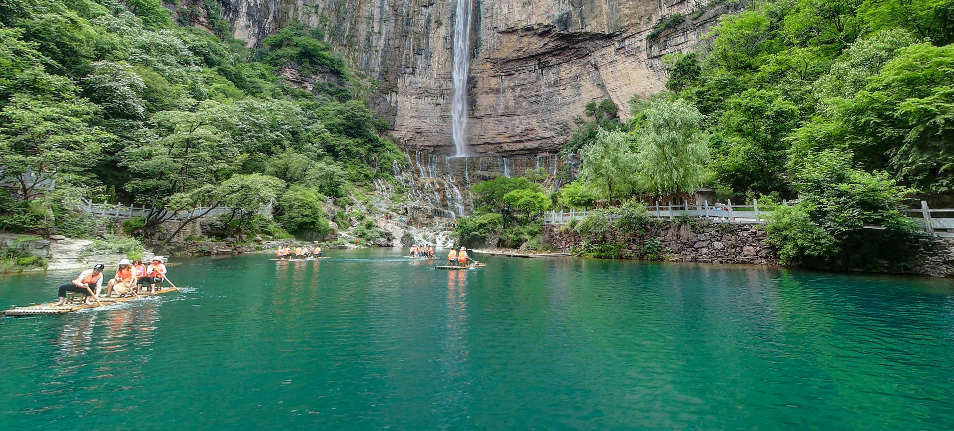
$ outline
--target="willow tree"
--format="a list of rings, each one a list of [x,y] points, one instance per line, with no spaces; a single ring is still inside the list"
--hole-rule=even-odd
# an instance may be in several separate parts
[[[596,140],[581,151],[582,166],[579,179],[589,186],[592,191],[601,198],[612,200],[629,197],[635,189],[636,183],[637,158],[632,146],[632,142],[629,135],[622,131],[608,131],[604,129],[600,129],[597,134]]]
[[[659,196],[675,193],[692,193],[703,183],[706,161],[708,157],[707,139],[702,127],[703,117],[693,105],[681,99],[671,100],[652,100],[643,113],[645,120],[644,125],[638,129],[636,138],[637,180],[641,189]]]

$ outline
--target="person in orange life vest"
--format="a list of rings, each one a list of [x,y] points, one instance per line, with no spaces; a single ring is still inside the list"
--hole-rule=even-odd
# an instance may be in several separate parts
[[[284,251],[283,247],[279,246],[276,251],[276,258],[280,259],[283,258],[283,251]]]
[[[299,246],[295,248],[295,255],[296,257],[300,257],[301,255],[301,247]]]
[[[448,256],[448,264],[455,264],[458,262],[457,258],[457,254],[456,250],[452,248],[449,253]]]
[[[465,247],[461,247],[459,252],[458,253],[458,264],[462,266],[466,266],[468,258],[467,252]]]
[[[305,246],[301,248],[301,253],[299,257],[304,258],[305,258],[309,257],[310,253],[309,247]]]
[[[291,246],[286,246],[283,251],[283,257],[287,259],[290,258],[292,251],[290,247]]]
[[[434,256],[434,251],[432,246],[428,245],[426,248],[426,253],[427,257],[429,257],[433,258]]]
[[[322,251],[320,246],[316,246],[313,251],[313,256],[316,257],[321,257],[322,255]]]
[[[141,284],[140,279],[145,277],[145,273],[146,267],[140,259],[134,259],[131,266],[134,272],[135,281],[136,285],[136,289],[138,292],[141,288]]]
[[[167,270],[164,264],[164,258],[161,256],[154,256],[150,264],[146,269],[146,276],[139,280],[140,283],[148,283],[150,292],[154,293],[156,284],[162,281],[165,277]]]
[[[85,304],[90,305],[92,304],[91,298],[98,300],[98,295],[92,290],[94,289],[98,292],[102,285],[102,272],[104,268],[104,264],[97,264],[92,268],[84,271],[75,279],[68,283],[59,286],[58,301],[54,306],[61,306],[65,304],[66,291],[88,294],[85,300]]]
[[[131,266],[129,259],[121,259],[118,265],[119,267],[113,279],[109,280],[106,291],[107,296],[111,296],[115,293],[120,296],[130,293],[134,287],[135,283],[138,279],[136,276],[136,272]]]

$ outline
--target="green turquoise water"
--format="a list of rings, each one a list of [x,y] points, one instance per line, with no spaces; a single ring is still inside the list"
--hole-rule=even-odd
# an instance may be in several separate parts
[[[170,268],[170,278],[184,291],[68,315],[0,319],[0,429],[135,429],[522,430],[951,430],[954,424],[954,285],[944,280],[803,272],[761,268],[604,261],[572,258],[523,259],[485,257],[488,267],[470,271],[444,271],[385,250],[330,251],[327,260],[295,263],[267,261],[268,255],[184,260]],[[54,299],[57,286],[75,274],[4,276],[0,281],[0,308]]]

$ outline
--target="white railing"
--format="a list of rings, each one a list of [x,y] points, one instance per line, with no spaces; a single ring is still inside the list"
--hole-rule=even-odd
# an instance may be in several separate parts
[[[683,217],[688,217],[708,220],[719,223],[763,224],[771,211],[759,210],[757,199],[750,205],[733,205],[730,200],[727,204],[709,205],[706,201],[702,204],[660,205],[647,206],[647,209],[651,216],[663,219],[673,219]],[[948,238],[954,238],[954,209],[930,209],[925,201],[921,201],[921,209],[907,209],[902,211],[912,218],[918,218],[918,224],[932,236]],[[543,221],[548,224],[565,224],[573,220],[581,219],[594,212],[569,210],[560,212],[552,211],[545,215]],[[865,226],[865,228],[876,229],[882,228],[877,226]],[[610,214],[609,219],[617,218]]]
[[[707,201],[702,204],[691,204],[685,203],[678,205],[673,204],[646,206],[651,216],[664,219],[672,219],[682,217],[706,219],[718,222],[724,222],[748,224],[765,224],[764,218],[770,213],[759,209],[757,200],[751,205],[733,205],[729,200],[727,204],[710,205]],[[587,211],[579,211],[572,210],[559,212],[553,211],[544,216],[544,223],[553,224],[563,224],[575,219],[586,217]],[[611,219],[616,218],[610,215]]]

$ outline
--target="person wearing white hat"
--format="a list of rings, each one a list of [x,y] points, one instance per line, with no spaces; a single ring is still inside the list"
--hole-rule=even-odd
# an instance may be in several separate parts
[[[156,284],[161,282],[165,277],[167,270],[164,264],[164,258],[161,256],[154,256],[151,261],[150,265],[146,269],[146,276],[140,279],[140,283],[144,282],[149,284],[149,291],[154,294]]]
[[[458,252],[457,257],[458,261],[458,265],[462,266],[466,266],[467,265],[468,255],[465,247],[462,246]]]
[[[122,296],[132,292],[136,281],[136,275],[131,263],[128,259],[121,259],[118,265],[119,267],[113,279],[110,280],[107,285],[106,296],[113,296],[114,292],[118,296]]]

